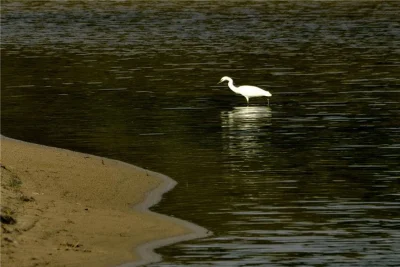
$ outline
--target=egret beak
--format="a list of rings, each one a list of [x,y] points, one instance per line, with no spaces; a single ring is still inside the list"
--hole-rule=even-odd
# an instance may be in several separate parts
[[[218,84],[219,84],[223,82],[222,80],[217,83]]]

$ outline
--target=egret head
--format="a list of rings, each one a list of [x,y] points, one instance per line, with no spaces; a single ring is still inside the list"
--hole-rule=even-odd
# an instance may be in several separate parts
[[[222,77],[219,83],[221,83],[225,81],[229,81],[233,79],[229,78],[231,77],[225,76],[223,77]]]

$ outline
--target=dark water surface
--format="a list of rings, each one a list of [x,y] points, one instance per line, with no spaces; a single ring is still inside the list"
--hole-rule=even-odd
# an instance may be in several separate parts
[[[210,237],[159,249],[165,261],[151,266],[400,266],[400,2],[396,1],[200,1],[2,1],[2,71],[2,133],[13,138],[95,154],[125,161],[169,175],[179,183],[154,210],[195,222],[215,233]],[[237,84],[253,84],[269,90],[273,95],[270,108],[266,108],[266,99],[252,99],[248,108],[244,98],[233,94],[225,85],[215,85],[225,75],[231,76]]]

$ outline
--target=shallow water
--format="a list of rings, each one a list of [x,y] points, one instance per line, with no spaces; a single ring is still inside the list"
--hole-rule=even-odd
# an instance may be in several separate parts
[[[395,1],[322,1],[238,1],[220,2],[160,1],[80,2],[2,1],[2,134],[23,140],[96,154],[125,161],[169,175],[180,184],[154,209],[198,224],[214,232],[213,236],[160,249],[165,261],[155,266],[400,266],[400,117],[400,3]],[[225,75],[233,77],[236,84],[252,84],[265,88],[273,94],[270,107],[266,107],[266,99],[252,99],[248,108],[244,98],[233,94],[225,85],[215,84]]]

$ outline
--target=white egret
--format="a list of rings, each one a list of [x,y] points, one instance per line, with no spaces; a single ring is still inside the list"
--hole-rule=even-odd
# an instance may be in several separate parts
[[[228,85],[231,90],[237,94],[239,94],[243,95],[246,99],[248,104],[249,104],[249,99],[253,97],[263,97],[263,96],[267,97],[272,97],[271,93],[260,88],[253,86],[245,85],[237,87],[233,84],[233,80],[229,77],[227,76],[223,76],[225,77],[222,77],[219,83],[221,83],[225,81],[228,81]],[[269,98],[268,99],[268,107],[269,105]]]

